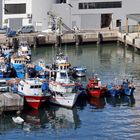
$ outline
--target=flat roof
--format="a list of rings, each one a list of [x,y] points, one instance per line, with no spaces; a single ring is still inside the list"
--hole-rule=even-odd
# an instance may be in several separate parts
[[[138,14],[128,14],[126,17],[130,19],[134,20],[140,23],[140,13],[136,13]]]

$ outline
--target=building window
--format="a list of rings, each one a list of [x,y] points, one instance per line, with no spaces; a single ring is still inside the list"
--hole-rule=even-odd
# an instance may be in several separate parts
[[[24,3],[22,4],[5,4],[5,14],[25,14],[26,12],[26,4]]]
[[[95,2],[83,3],[79,3],[79,9],[96,9],[109,8],[121,8],[122,6],[122,1],[116,1],[112,2]]]
[[[120,27],[121,25],[121,20],[119,19],[120,20],[116,20],[116,27]]]
[[[56,2],[57,4],[62,3],[66,3],[66,0],[56,0]]]

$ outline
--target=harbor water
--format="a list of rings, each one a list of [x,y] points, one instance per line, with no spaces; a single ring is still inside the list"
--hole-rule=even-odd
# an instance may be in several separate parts
[[[89,44],[91,45],[73,46],[68,46],[64,45],[61,48],[67,56],[72,66],[87,66],[87,73],[86,77],[80,78],[75,79],[81,81],[85,87],[89,78],[94,74],[92,73],[97,73],[104,85],[111,83],[117,84],[121,83],[123,79],[133,80],[135,85],[136,85],[136,89],[134,93],[134,97],[125,96],[121,97],[109,97],[97,99],[95,98],[86,98],[83,94],[79,97],[73,109],[69,109],[52,105],[48,105],[44,108],[39,110],[23,110],[21,116],[26,122],[22,125],[18,125],[13,122],[11,117],[15,115],[14,113],[7,113],[0,116],[0,140],[23,140],[27,139],[32,140],[85,140],[132,140],[140,138],[140,92],[140,53],[137,51],[135,51],[131,48],[127,48],[123,46],[119,46],[116,44],[106,44],[97,46],[96,44]],[[54,47],[46,47],[32,48],[32,60],[36,65],[40,59],[44,59],[48,64],[53,62],[53,57],[56,54],[58,49]]]

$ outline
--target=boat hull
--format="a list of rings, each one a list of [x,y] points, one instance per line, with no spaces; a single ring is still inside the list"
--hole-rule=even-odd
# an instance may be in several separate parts
[[[27,105],[31,107],[31,108],[38,109],[42,107],[43,107],[44,103],[49,100],[49,96],[24,96],[25,101]]]
[[[83,77],[86,76],[86,72],[77,72],[76,71],[75,76],[79,77]]]
[[[93,89],[95,90],[88,90],[88,94],[93,97],[99,98],[104,95],[104,92],[102,90],[98,89]]]
[[[53,91],[52,96],[49,101],[54,104],[69,108],[72,108],[76,102],[77,99],[79,95],[79,93],[62,93],[64,94],[58,93],[54,93]]]

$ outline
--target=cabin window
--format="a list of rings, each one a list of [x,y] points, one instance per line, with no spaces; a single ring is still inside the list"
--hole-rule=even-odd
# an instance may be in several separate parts
[[[35,85],[35,88],[39,88],[39,85]]]
[[[66,73],[60,73],[62,79],[67,77]]]
[[[34,86],[30,86],[30,88],[34,88]]]
[[[6,82],[0,82],[0,86],[5,86],[6,84]]]
[[[21,87],[21,90],[23,90],[23,87]]]

